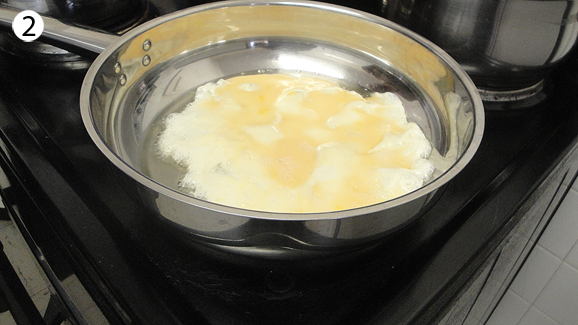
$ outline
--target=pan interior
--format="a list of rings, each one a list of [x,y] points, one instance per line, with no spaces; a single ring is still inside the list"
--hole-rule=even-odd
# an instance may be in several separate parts
[[[436,149],[440,152],[446,152],[448,148],[446,137],[448,130],[432,102],[419,86],[394,67],[367,55],[330,44],[312,43],[313,40],[277,37],[237,40],[189,52],[150,70],[126,92],[123,107],[131,107],[118,116],[121,135],[118,139],[117,152],[121,153],[121,158],[130,164],[134,169],[160,184],[174,190],[179,190],[179,181],[184,174],[183,168],[161,157],[157,151],[156,141],[163,128],[163,120],[169,114],[183,110],[187,104],[193,101],[197,87],[210,82],[246,74],[271,74],[280,73],[304,76],[313,76],[334,81],[343,88],[367,96],[374,92],[392,92],[397,94],[403,102],[409,120],[418,124]]]

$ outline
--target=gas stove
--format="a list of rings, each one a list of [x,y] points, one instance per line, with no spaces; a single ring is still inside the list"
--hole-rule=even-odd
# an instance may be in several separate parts
[[[82,123],[78,106],[81,84],[87,69],[76,66],[33,62],[20,55],[2,52],[0,56],[0,192],[8,213],[27,241],[54,290],[45,320],[66,319],[75,324],[388,324],[460,324],[469,319],[487,319],[548,222],[578,170],[578,62],[575,54],[545,82],[541,101],[523,109],[487,110],[484,138],[476,155],[466,168],[440,191],[430,209],[414,223],[388,238],[376,247],[353,256],[276,262],[232,255],[184,242],[173,236],[124,192],[111,165],[89,138]],[[79,286],[92,303],[89,309],[78,298],[70,286]],[[362,3],[357,8],[379,14],[379,6]]]

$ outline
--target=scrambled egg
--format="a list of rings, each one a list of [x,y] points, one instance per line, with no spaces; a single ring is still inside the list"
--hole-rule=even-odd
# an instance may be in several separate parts
[[[244,75],[198,87],[195,99],[181,112],[168,115],[157,145],[163,159],[173,159],[188,170],[180,184],[190,195],[216,203],[253,210],[301,213],[343,210],[379,203],[405,194],[421,187],[429,180],[436,168],[428,158],[432,150],[431,144],[417,125],[408,121],[401,100],[394,93],[374,93],[367,99],[332,82],[317,78],[279,74]]]

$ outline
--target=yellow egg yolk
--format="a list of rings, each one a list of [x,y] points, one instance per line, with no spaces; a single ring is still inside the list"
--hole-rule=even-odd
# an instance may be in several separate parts
[[[408,122],[401,100],[393,93],[377,94],[365,99],[355,92],[345,90],[332,82],[318,78],[280,74],[261,74],[236,77],[199,87],[194,101],[181,112],[169,115],[158,143],[159,150],[164,157],[171,158],[188,169],[182,180],[183,187],[190,189],[190,194],[216,203],[256,210],[279,212],[316,212],[349,209],[378,203],[405,194],[422,186],[432,175],[434,167],[427,159],[431,151],[431,145],[417,124]]]

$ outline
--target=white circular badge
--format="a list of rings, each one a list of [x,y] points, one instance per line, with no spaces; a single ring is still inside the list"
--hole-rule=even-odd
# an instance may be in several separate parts
[[[44,27],[44,23],[40,15],[34,11],[30,10],[26,10],[17,14],[12,24],[12,28],[16,36],[23,41],[28,42],[34,41],[42,34]]]

